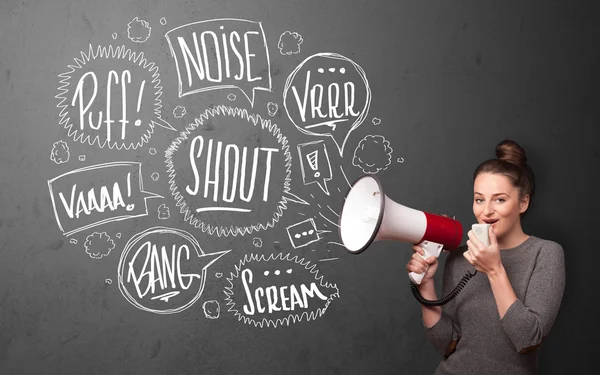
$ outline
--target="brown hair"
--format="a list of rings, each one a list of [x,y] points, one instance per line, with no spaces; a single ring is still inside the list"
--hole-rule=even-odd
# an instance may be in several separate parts
[[[519,190],[519,201],[526,195],[529,194],[529,208],[531,206],[535,192],[535,176],[533,171],[527,162],[527,158],[525,150],[513,140],[502,140],[496,147],[495,151],[497,158],[484,161],[477,167],[473,176],[474,181],[480,173],[488,173],[501,174],[509,178],[513,186]],[[521,217],[526,213],[524,212]]]

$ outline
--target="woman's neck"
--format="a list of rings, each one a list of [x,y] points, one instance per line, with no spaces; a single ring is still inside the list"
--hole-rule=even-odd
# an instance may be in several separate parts
[[[513,248],[519,245],[529,238],[529,235],[525,234],[520,226],[514,230],[510,233],[506,235],[501,238],[498,238],[498,246],[500,250]]]

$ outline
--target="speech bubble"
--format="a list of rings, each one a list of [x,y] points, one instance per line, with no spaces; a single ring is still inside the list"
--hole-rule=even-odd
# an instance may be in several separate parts
[[[288,325],[299,322],[316,320],[324,314],[335,297],[339,299],[339,290],[336,284],[326,282],[319,272],[315,264],[297,256],[280,253],[276,255],[247,254],[235,268],[227,279],[229,286],[224,289],[228,309],[239,321],[262,328]]]
[[[215,89],[234,88],[240,89],[253,107],[256,90],[271,91],[270,60],[265,35],[261,23],[240,19],[214,19],[186,24],[168,31],[165,35],[177,68],[179,97]]]
[[[321,53],[310,56],[298,65],[288,77],[284,88],[283,97],[284,106],[290,120],[300,131],[308,135],[319,136],[328,136],[332,138],[342,157],[345,144],[351,132],[361,124],[367,115],[370,106],[371,96],[371,90],[364,71],[358,64],[344,56],[334,53]]]
[[[178,210],[189,224],[211,235],[224,236],[244,235],[273,227],[280,219],[290,202],[308,205],[308,203],[291,192],[291,177],[292,157],[288,140],[275,123],[256,114],[249,114],[247,110],[222,105],[206,109],[192,124],[187,126],[165,151],[165,160],[170,189]],[[212,131],[204,131],[209,125]]]
[[[141,310],[158,314],[171,314],[181,312],[193,305],[201,297],[206,281],[208,268],[221,257],[231,250],[205,254],[196,239],[189,233],[182,230],[164,227],[153,227],[133,236],[127,243],[121,255],[118,267],[119,289],[128,302]]]
[[[325,194],[329,195],[328,188],[326,182],[332,179],[332,171],[326,146],[324,142],[321,140],[297,145],[301,165],[301,169],[304,185],[316,183]]]
[[[61,231],[66,236],[106,223],[144,216],[148,214],[146,203],[147,198],[164,198],[159,195],[144,191],[141,172],[141,163],[123,161],[95,165],[73,170],[47,181],[57,223]]]
[[[69,71],[58,75],[60,82],[57,94],[60,122],[74,141],[99,146],[120,149],[136,149],[147,144],[157,125],[170,130],[175,130],[162,116],[162,89],[158,65],[153,62],[148,61],[143,52],[135,52],[123,46],[99,46],[95,48],[90,44],[88,52],[81,52],[81,57],[74,58],[75,64],[68,65]]]
[[[286,228],[286,231],[291,244],[296,249],[303,247],[316,242],[320,240],[319,232],[317,228],[313,219],[311,218],[302,221],[291,225]]]

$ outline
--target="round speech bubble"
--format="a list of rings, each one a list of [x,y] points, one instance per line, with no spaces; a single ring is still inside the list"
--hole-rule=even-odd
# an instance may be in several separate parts
[[[343,150],[350,133],[360,125],[367,115],[370,106],[371,96],[371,90],[364,71],[358,64],[346,57],[335,53],[319,53],[309,57],[299,64],[286,80],[283,95],[283,101],[288,117],[299,130],[307,135],[331,137],[335,143],[341,156],[343,156]]]
[[[187,126],[165,151],[165,160],[171,193],[175,200],[177,209],[189,224],[211,235],[224,236],[244,235],[274,227],[291,201],[307,205],[305,201],[291,193],[291,175],[292,157],[288,141],[276,124],[256,114],[250,114],[244,109],[221,105],[206,110],[191,124]]]
[[[180,312],[188,308],[200,298],[206,281],[208,267],[231,250],[205,254],[196,239],[190,234],[182,230],[163,227],[154,227],[133,236],[127,243],[121,255],[118,267],[118,278],[119,288],[123,296],[133,305],[141,310],[161,314],[170,314]]]
[[[157,65],[147,60],[143,52],[135,52],[122,46],[94,47],[90,44],[88,52],[81,52],[81,57],[74,58],[75,63],[68,65],[68,71],[58,75],[60,81],[57,94],[60,123],[67,130],[69,135],[74,141],[98,146],[120,149],[135,149],[146,144],[157,126],[175,131],[169,123],[162,118],[162,87]]]

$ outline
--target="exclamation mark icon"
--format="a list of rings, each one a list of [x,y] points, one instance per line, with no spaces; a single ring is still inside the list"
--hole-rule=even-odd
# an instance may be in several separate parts
[[[141,101],[143,96],[143,92],[145,84],[145,80],[143,80],[140,86],[139,95],[138,93],[137,109],[137,113],[139,114],[141,107]],[[141,124],[141,120],[139,119],[137,119],[134,124],[136,126],[140,126]]]
[[[307,160],[310,167],[314,172],[314,177],[317,178],[320,176],[320,172],[318,170],[318,150],[316,150],[311,152],[306,155]]]
[[[329,195],[329,193],[326,182],[332,179],[331,165],[329,159],[326,147],[323,141],[317,141],[297,145],[303,181],[305,185],[313,184],[317,184],[325,194]]]
[[[127,197],[130,198],[131,196],[131,174],[132,173],[128,172],[127,177]],[[125,207],[127,211],[131,211],[135,208],[135,204],[129,204]]]

